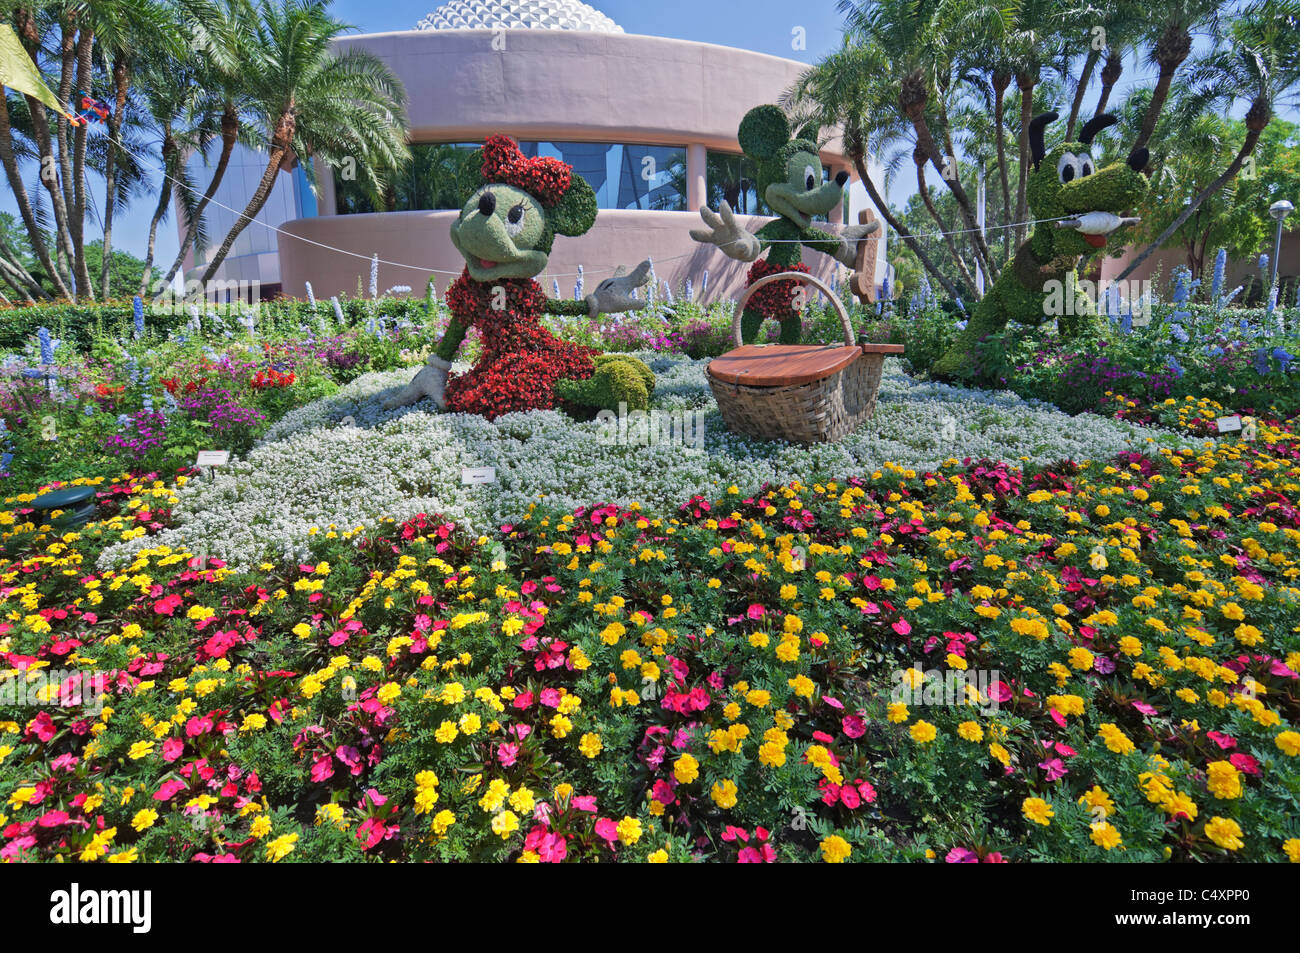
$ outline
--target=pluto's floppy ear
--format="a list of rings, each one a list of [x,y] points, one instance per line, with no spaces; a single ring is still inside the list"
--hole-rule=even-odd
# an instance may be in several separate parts
[[[585,233],[593,226],[597,213],[597,198],[591,186],[579,175],[574,173],[570,185],[559,203],[546,210],[546,216],[553,230],[557,233],[569,236],[577,236]]]
[[[1046,152],[1044,141],[1045,127],[1060,117],[1056,111],[1048,111],[1032,118],[1028,132],[1028,136],[1031,148],[1032,165],[1037,168],[1045,156]]]
[[[744,153],[748,156],[764,163],[774,157],[776,153],[791,137],[789,124],[784,114],[778,106],[768,104],[758,106],[752,109],[743,117],[738,130],[738,141]]]

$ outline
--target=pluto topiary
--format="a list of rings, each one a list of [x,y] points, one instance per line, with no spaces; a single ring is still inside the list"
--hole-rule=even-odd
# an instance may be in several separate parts
[[[1118,121],[1114,115],[1102,114],[1085,123],[1077,141],[1060,143],[1049,152],[1044,148],[1044,129],[1059,116],[1053,111],[1034,117],[1029,130],[1033,168],[1028,177],[1026,196],[1033,218],[1041,220],[977,306],[963,331],[947,352],[930,368],[933,376],[950,378],[970,376],[976,344],[988,335],[1001,331],[1010,320],[1037,326],[1051,317],[1046,302],[1054,290],[1073,295],[1080,260],[1105,249],[1109,235],[1121,226],[1139,221],[1121,214],[1140,202],[1149,186],[1143,171],[1149,159],[1145,148],[1132,151],[1125,164],[1117,162],[1099,170],[1094,168],[1090,147],[1095,134]],[[1090,302],[1085,299],[1058,320],[1063,337],[1076,337],[1097,326],[1098,319]]]

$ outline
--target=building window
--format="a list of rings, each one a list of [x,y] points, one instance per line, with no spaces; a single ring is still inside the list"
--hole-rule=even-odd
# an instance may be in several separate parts
[[[559,159],[571,165],[576,173],[582,176],[596,193],[598,209],[633,209],[667,211],[684,211],[686,206],[686,160],[684,148],[646,145],[535,141],[520,142],[520,149],[527,156],[547,156]]]
[[[568,162],[594,189],[599,209],[634,209],[681,212],[686,206],[686,153],[683,147],[619,144],[540,141],[522,141],[519,148],[526,156],[549,156]],[[479,171],[474,152],[478,143],[413,144],[411,161],[395,174],[384,194],[376,195],[362,181],[342,181],[336,173],[336,200],[339,214],[384,211],[459,209],[472,190]]]

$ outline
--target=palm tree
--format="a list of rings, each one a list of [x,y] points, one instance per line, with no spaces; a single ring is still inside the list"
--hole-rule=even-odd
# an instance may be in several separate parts
[[[205,159],[219,129],[221,148],[207,187],[198,202],[185,210],[186,227],[175,258],[158,283],[164,290],[182,266],[187,251],[207,238],[202,217],[223,180],[235,147],[243,139],[246,145],[254,144],[241,122],[241,114],[248,106],[241,79],[241,51],[253,45],[257,40],[250,27],[256,20],[256,12],[247,0],[225,0],[218,2],[203,0],[184,0],[184,20],[197,50],[202,54],[196,64],[203,93],[194,108],[198,115],[196,148]]]
[[[956,297],[959,291],[930,257],[923,246],[890,207],[881,194],[865,161],[870,147],[879,155],[891,145],[901,141],[910,125],[889,102],[893,96],[887,57],[880,48],[871,44],[848,43],[804,72],[791,90],[784,94],[780,103],[787,109],[799,109],[804,117],[822,127],[840,127],[845,150],[853,162],[860,179],[882,217],[947,293]]]
[[[91,31],[97,54],[109,72],[112,91],[112,109],[105,122],[108,144],[104,154],[105,202],[102,218],[103,236],[103,256],[100,275],[100,295],[106,299],[110,293],[109,285],[114,214],[120,195],[118,171],[121,164],[130,162],[130,156],[116,145],[121,137],[133,72],[139,60],[180,55],[179,33],[173,9],[155,0],[119,0],[86,5],[92,20]],[[79,213],[84,217],[84,203]]]
[[[1296,53],[1300,39],[1300,3],[1295,0],[1258,0],[1230,24],[1228,45],[1214,49],[1198,60],[1191,74],[1191,81],[1201,87],[1206,101],[1226,108],[1241,97],[1250,96],[1250,105],[1245,116],[1246,136],[1229,166],[1189,202],[1180,215],[1141,253],[1133,259],[1117,278],[1123,280],[1181,227],[1205,200],[1217,192],[1239,172],[1248,156],[1253,153],[1265,128],[1272,119],[1275,106],[1295,93],[1300,84],[1300,56]]]
[[[839,10],[846,15],[846,30],[852,41],[877,48],[890,66],[885,78],[892,82],[896,108],[911,125],[917,145],[956,198],[966,227],[971,230],[976,257],[992,276],[998,272],[982,236],[977,232],[974,206],[957,173],[950,124],[947,119],[948,102],[955,85],[958,44],[973,34],[1004,22],[1004,13],[986,0],[839,0]],[[944,142],[940,147],[935,132]]]
[[[148,118],[147,123],[155,137],[163,171],[157,201],[150,221],[144,267],[138,293],[144,296],[150,284],[158,225],[168,214],[176,184],[181,186],[178,196],[190,219],[194,221],[197,190],[190,180],[184,164],[185,156],[197,147],[202,138],[201,125],[204,116],[193,107],[203,93],[198,83],[199,71],[195,66],[183,67],[174,61],[158,60],[144,72],[140,84]],[[201,129],[196,129],[192,123],[197,118]]]
[[[336,55],[332,48],[333,41],[351,27],[333,18],[322,0],[262,0],[253,29],[257,45],[243,51],[242,77],[255,122],[268,145],[268,163],[255,192],[209,262],[201,281],[210,282],[238,236],[265,205],[281,169],[292,168],[295,161],[314,157],[332,165],[351,157],[377,190],[381,185],[379,169],[398,167],[409,155],[404,126],[404,90],[383,63],[368,53],[352,50]],[[304,166],[310,179],[315,177],[309,161]]]
[[[1174,75],[1192,51],[1192,32],[1204,25],[1216,33],[1219,13],[1222,7],[1221,0],[1154,0],[1146,6],[1148,12],[1148,35],[1153,44],[1148,57],[1158,65],[1159,73],[1149,106],[1137,138],[1132,147],[1135,150],[1146,147],[1169,94]]]

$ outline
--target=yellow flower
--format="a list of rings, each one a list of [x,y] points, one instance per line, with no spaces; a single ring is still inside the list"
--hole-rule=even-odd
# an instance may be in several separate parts
[[[636,843],[642,835],[642,826],[640,820],[626,815],[616,826],[620,841],[625,844],[632,845]]]
[[[1215,816],[1206,823],[1205,834],[1218,846],[1230,851],[1240,850],[1244,845],[1241,828],[1235,821],[1223,817]]]
[[[1291,838],[1283,843],[1283,850],[1291,863],[1300,863],[1300,838]]]
[[[647,857],[647,863],[664,864],[668,863],[668,855],[666,851],[662,849],[658,849]]]
[[[1108,851],[1122,844],[1122,839],[1117,829],[1108,822],[1102,821],[1092,825],[1090,837],[1093,843]]]
[[[1050,819],[1055,816],[1052,806],[1043,799],[1036,797],[1026,797],[1022,804],[1022,812],[1027,819],[1043,826],[1050,826]]]
[[[1211,762],[1207,767],[1207,786],[1211,793],[1218,799],[1234,799],[1240,797],[1242,793],[1242,785],[1240,772],[1230,761]]]
[[[737,786],[732,779],[724,779],[712,785],[711,797],[718,806],[724,809],[734,807],[737,802]]]
[[[982,742],[984,734],[982,727],[976,721],[967,721],[960,724],[957,730],[958,734],[962,739],[973,742]]]
[[[913,740],[920,744],[925,744],[933,741],[937,735],[937,731],[933,725],[923,720],[919,720],[911,726],[909,733]]]
[[[909,716],[909,711],[906,705],[900,702],[894,702],[889,705],[887,709],[887,714],[888,720],[892,723],[901,723],[906,721]]]
[[[267,844],[266,855],[268,860],[272,862],[278,862],[294,850],[299,834],[291,833],[279,837]]]
[[[820,848],[825,863],[843,863],[851,854],[852,849],[848,842],[838,835],[831,835],[821,841]]]
[[[504,840],[509,838],[510,834],[519,828],[518,816],[511,811],[505,810],[495,815],[491,822],[491,830]]]
[[[154,750],[154,742],[139,741],[132,744],[128,752],[128,756],[133,760],[139,760],[149,755]]]
[[[1278,749],[1285,754],[1293,757],[1300,756],[1300,732],[1292,731],[1284,731],[1275,737],[1275,743]]]
[[[153,826],[159,816],[157,812],[151,809],[142,809],[135,814],[131,822],[131,826],[138,832],[142,832]]]
[[[579,749],[583,755],[589,759],[593,759],[599,755],[602,750],[603,746],[600,735],[592,733],[586,733],[582,735],[579,744]]]
[[[698,777],[699,769],[699,762],[691,754],[684,754],[674,763],[674,775],[677,781],[682,784],[690,784]]]

